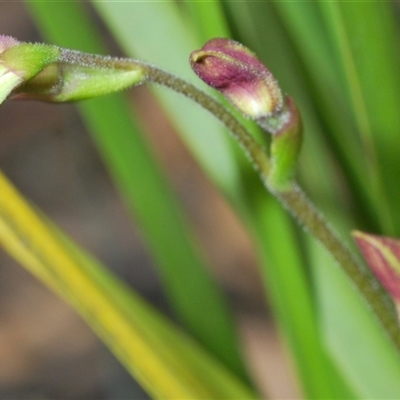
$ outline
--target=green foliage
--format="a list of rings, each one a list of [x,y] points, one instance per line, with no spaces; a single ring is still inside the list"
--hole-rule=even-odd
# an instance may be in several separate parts
[[[128,57],[139,58],[168,70],[211,93],[190,71],[188,59],[190,53],[212,37],[224,36],[239,40],[255,52],[295,101],[303,120],[304,141],[299,163],[299,181],[314,201],[354,250],[349,231],[353,228],[399,236],[400,230],[397,142],[397,117],[400,106],[399,62],[399,25],[394,16],[394,4],[387,2],[160,2],[92,2],[92,6]],[[49,243],[53,240],[88,273],[88,284],[104,288],[104,301],[117,298],[122,308],[109,312],[123,319],[123,312],[128,313],[125,321],[140,330],[144,326],[150,340],[145,357],[126,357],[123,349],[108,339],[114,325],[96,319],[85,304],[85,295],[76,300],[73,287],[65,294],[62,281],[68,282],[68,274],[59,278],[59,289],[48,273],[48,261],[43,269],[25,259],[20,232],[28,222],[21,219],[10,225],[11,197],[0,203],[0,219],[5,246],[27,267],[34,265],[38,276],[73,303],[132,373],[154,398],[173,396],[227,398],[253,396],[250,379],[244,366],[230,307],[197,247],[192,227],[146,141],[145,136],[122,95],[80,103],[79,108],[107,166],[134,218],[139,221],[172,307],[189,335],[197,339],[199,346],[126,289],[54,228],[43,222]],[[400,353],[363,299],[337,264],[312,238],[296,227],[280,204],[265,191],[251,166],[215,118],[164,88],[152,87],[154,94],[196,160],[242,221],[254,244],[265,289],[281,334],[289,349],[305,398],[395,398],[400,396]],[[28,7],[47,43],[88,52],[105,53],[100,37],[82,2],[27,2]],[[258,141],[269,145],[258,128],[232,111]],[[44,244],[38,244],[32,257],[46,253]],[[130,327],[129,337],[138,344],[141,340]],[[154,368],[145,369],[147,360],[154,360]],[[58,268],[54,254],[54,272]]]
[[[0,241],[5,249],[30,271],[61,296],[70,302],[125,366],[154,398],[255,398],[254,394],[216,360],[185,335],[160,316],[140,298],[128,289],[95,260],[83,252],[72,242],[33,210],[4,176],[0,174],[0,188],[3,195],[0,204]]]

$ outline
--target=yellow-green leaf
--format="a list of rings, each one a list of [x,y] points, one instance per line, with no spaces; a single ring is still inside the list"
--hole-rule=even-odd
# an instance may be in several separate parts
[[[187,336],[176,328],[119,281],[96,261],[80,249],[35,211],[21,196],[4,175],[0,174],[0,244],[18,261],[27,269],[73,305],[110,349],[153,398],[188,399],[204,398],[215,399],[249,399],[257,397],[250,389]]]

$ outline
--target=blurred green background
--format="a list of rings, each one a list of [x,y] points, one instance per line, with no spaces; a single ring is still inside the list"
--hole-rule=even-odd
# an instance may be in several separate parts
[[[54,105],[30,101],[9,101],[0,108],[2,126],[0,138],[0,166],[22,192],[76,239],[83,246],[95,254],[150,301],[173,318],[146,246],[137,227],[130,222],[126,208],[123,204],[74,105]],[[73,310],[50,292],[2,252],[0,257],[0,399],[66,398],[81,399],[118,399],[145,398],[145,394],[133,383],[131,378]],[[268,316],[250,241],[239,221],[196,164],[147,88],[137,88],[126,93],[132,109],[138,115],[148,135],[146,139],[154,149],[154,153],[177,193],[191,221],[196,227],[198,242],[202,245],[217,277],[233,304],[253,367],[263,382],[265,367],[269,370],[277,392],[291,396],[295,388],[287,382],[289,373],[284,363],[279,341]],[[3,33],[28,41],[44,41],[23,2],[10,2],[0,4],[0,24]],[[90,7],[88,13],[95,19],[112,56],[123,54]],[[270,359],[266,359],[267,348],[271,353]]]
[[[241,351],[259,389],[273,398],[348,398],[392,398],[400,395],[400,363],[397,355],[346,278],[334,264],[265,191],[245,157],[218,122],[186,100],[161,88],[129,90],[122,95],[70,105],[57,106],[30,102],[7,102],[1,109],[0,166],[22,192],[86,248],[187,331],[241,377],[246,377],[240,358]],[[25,2],[0,3],[1,32],[25,41],[43,41],[83,51],[140,58],[169,70],[207,90],[191,72],[188,63],[189,53],[214,36],[232,37],[253,49],[299,106],[305,125],[305,141],[299,164],[299,182],[352,248],[350,228],[396,236],[400,235],[398,137],[398,112],[400,105],[399,9],[397,3],[379,2],[135,2]],[[0,396],[4,398],[141,398],[145,396],[73,312],[1,254],[0,305]],[[243,121],[261,143],[269,141],[253,124]]]

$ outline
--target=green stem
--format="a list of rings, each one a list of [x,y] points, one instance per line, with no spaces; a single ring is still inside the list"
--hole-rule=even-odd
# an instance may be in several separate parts
[[[124,83],[121,87],[148,82],[160,84],[186,96],[205,108],[225,125],[244,150],[258,172],[266,188],[275,195],[299,222],[304,227],[327,249],[343,268],[362,295],[369,306],[374,312],[381,324],[400,352],[400,331],[397,318],[392,304],[388,297],[370,271],[362,264],[357,261],[355,257],[327,223],[321,215],[295,183],[290,183],[283,189],[274,183],[274,171],[266,151],[251,135],[235,117],[219,102],[189,83],[166,72],[141,61],[129,59],[118,59],[68,51],[64,51],[62,61],[71,67],[82,66],[86,68],[98,68],[111,71],[135,71],[139,73]],[[54,83],[52,79],[46,93],[54,96]],[[118,90],[118,86],[106,87],[106,91]],[[61,73],[61,87],[65,77]]]
[[[363,264],[358,261],[354,255],[338,236],[327,222],[323,216],[310,201],[300,187],[295,184],[290,190],[275,193],[276,196],[298,221],[313,236],[327,249],[350,278],[365,300],[370,308],[378,318],[387,333],[400,352],[400,332],[399,325],[393,303],[386,292],[369,269]]]
[[[262,146],[257,142],[253,138],[250,134],[236,118],[220,103],[205,93],[186,81],[153,66],[144,65],[147,80],[169,88],[189,98],[206,109],[224,124],[229,130],[233,136],[239,143],[250,159],[254,162],[254,166],[259,172],[263,171],[268,175],[270,171],[270,164],[269,159]]]
[[[229,129],[233,136],[240,144],[253,164],[254,168],[258,171],[265,186],[274,196],[278,198],[285,207],[309,233],[319,241],[341,266],[359,291],[370,308],[374,313],[400,353],[400,331],[397,317],[392,303],[389,297],[369,270],[354,255],[334,231],[322,215],[310,201],[295,182],[289,189],[280,191],[271,186],[270,177],[271,168],[269,159],[263,147],[253,139],[251,135],[243,126],[225,107],[208,95],[187,82],[155,67],[145,65],[146,76],[148,81],[165,86],[190,98],[213,114],[217,118]]]

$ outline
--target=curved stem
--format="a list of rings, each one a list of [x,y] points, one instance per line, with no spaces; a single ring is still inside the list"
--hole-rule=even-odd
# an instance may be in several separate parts
[[[209,111],[227,127],[233,136],[240,144],[253,164],[254,168],[258,171],[265,186],[274,196],[278,198],[285,207],[310,234],[318,240],[342,267],[377,318],[399,351],[400,351],[400,331],[398,322],[392,302],[370,271],[365,265],[359,262],[354,255],[338,236],[324,218],[299,187],[294,183],[288,190],[278,191],[269,183],[270,163],[268,156],[261,145],[257,142],[236,118],[223,106],[219,102],[189,83],[155,67],[146,64],[142,66],[145,71],[147,80],[167,87],[188,97]]]
[[[400,350],[400,331],[395,309],[391,300],[385,291],[368,268],[357,260],[353,254],[343,242],[321,214],[310,201],[302,190],[296,185],[293,186],[289,191],[275,193],[277,197],[305,229],[313,236],[327,249],[350,278],[368,304],[370,308],[378,318],[396,347]]]
[[[263,171],[269,175],[270,167],[269,159],[262,146],[257,142],[253,138],[250,134],[236,118],[219,102],[194,86],[184,80],[157,68],[152,66],[146,65],[144,68],[148,80],[152,82],[160,84],[186,96],[209,111],[227,127],[233,136],[239,143],[253,163],[255,168],[260,172]]]

